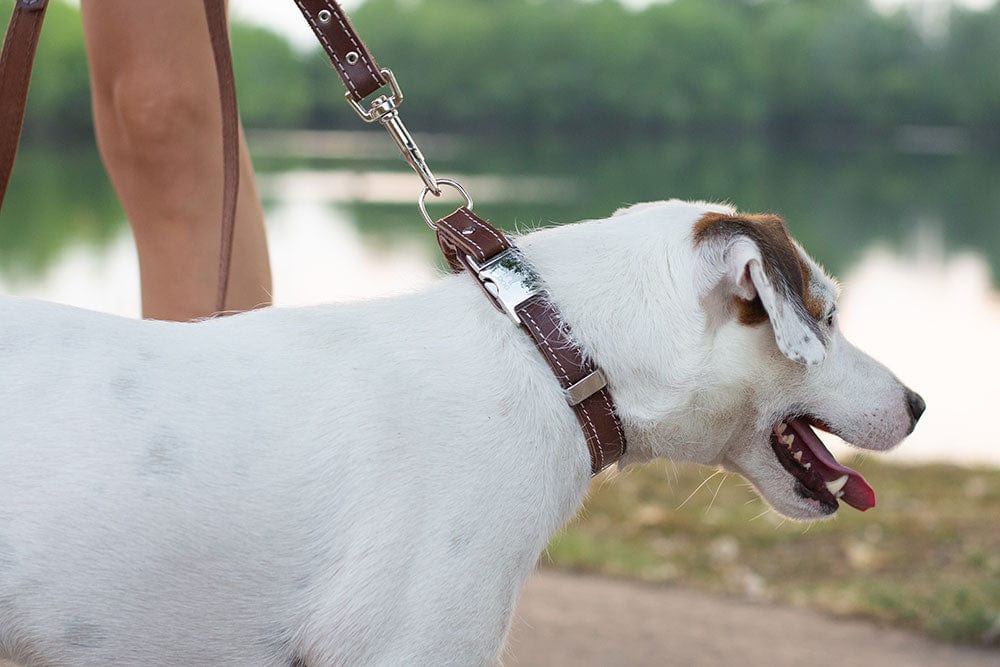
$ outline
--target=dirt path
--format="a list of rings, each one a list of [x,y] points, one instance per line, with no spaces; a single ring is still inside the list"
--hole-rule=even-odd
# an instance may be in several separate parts
[[[604,667],[677,666],[801,667],[805,665],[848,667],[997,667],[1000,663],[1000,652],[950,646],[902,631],[886,629],[861,621],[836,619],[796,608],[746,602],[670,587],[655,587],[595,577],[585,577],[546,571],[535,574],[523,592],[504,662],[507,667],[600,666]]]
[[[543,571],[535,574],[523,591],[503,664],[507,667],[729,667],[997,667],[1000,663],[1000,650],[971,649],[934,642],[914,634],[879,627],[867,622],[831,618],[814,612],[783,606],[745,602],[672,587],[656,587],[616,580]],[[0,667],[17,667],[2,659]]]

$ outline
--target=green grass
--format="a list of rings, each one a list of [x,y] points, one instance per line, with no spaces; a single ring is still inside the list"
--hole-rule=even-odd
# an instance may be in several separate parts
[[[810,607],[836,614],[863,617],[910,628],[947,641],[996,644],[1000,630],[1000,470],[939,465],[902,466],[857,459],[850,463],[864,474],[878,492],[878,506],[863,514],[844,505],[833,520],[815,524],[799,524],[776,517],[739,476],[718,474],[700,486],[712,471],[702,467],[653,464],[613,477],[596,479],[583,512],[551,541],[543,562],[553,567],[632,578],[652,582],[669,582],[713,591]]]

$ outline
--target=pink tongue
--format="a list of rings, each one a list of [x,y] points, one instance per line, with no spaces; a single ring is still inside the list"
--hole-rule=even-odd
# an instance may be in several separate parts
[[[823,482],[832,482],[847,474],[848,479],[842,490],[841,500],[859,510],[864,511],[874,507],[876,503],[875,492],[860,473],[839,463],[817,437],[808,423],[802,419],[796,419],[786,422],[795,435],[794,449],[803,449],[802,463],[811,462],[810,471],[822,478]]]

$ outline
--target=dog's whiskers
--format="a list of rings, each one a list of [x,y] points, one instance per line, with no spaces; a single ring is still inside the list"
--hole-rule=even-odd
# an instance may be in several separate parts
[[[677,464],[671,460],[667,460],[664,472],[665,472],[665,477],[668,484],[677,483],[679,479],[679,470]]]
[[[725,482],[728,477],[728,474],[724,475],[704,512],[706,516],[711,509],[721,489]]]
[[[675,511],[684,507],[698,492],[704,486],[712,479],[716,476],[724,472],[721,470],[717,470],[702,481],[681,504],[676,507]]]

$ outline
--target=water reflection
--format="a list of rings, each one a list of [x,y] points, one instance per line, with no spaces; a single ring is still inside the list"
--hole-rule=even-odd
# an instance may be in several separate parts
[[[298,306],[375,297],[416,289],[432,280],[438,273],[430,248],[411,239],[396,239],[384,244],[361,236],[346,211],[307,201],[291,201],[269,209],[267,226],[273,273],[275,304],[282,306]],[[134,245],[127,229],[120,227],[116,237],[104,247],[78,245],[69,247],[47,272],[36,278],[0,279],[0,292],[48,300],[130,317],[139,317],[140,307],[138,262]]]
[[[38,277],[62,257],[68,248],[82,245],[97,247],[107,245],[117,236],[123,224],[123,215],[93,147],[68,148],[54,147],[33,147],[29,144],[21,148],[14,166],[0,218],[0,274],[9,277]]]
[[[1000,450],[988,416],[999,394],[994,385],[1000,370],[1000,297],[993,286],[1000,271],[1000,191],[991,186],[1000,179],[1000,164],[969,156],[940,161],[872,155],[781,156],[757,144],[718,148],[651,144],[601,149],[539,144],[497,147],[486,164],[463,153],[461,142],[455,142],[441,173],[461,174],[479,197],[483,214],[507,228],[605,215],[621,204],[670,196],[731,200],[745,210],[771,210],[783,213],[803,245],[843,278],[842,322],[849,336],[926,397],[929,407],[920,427],[894,458],[1000,463]],[[359,159],[274,156],[261,163],[261,185],[265,198],[275,281],[275,301],[283,306],[362,298],[414,289],[433,280],[441,266],[433,239],[410,204],[419,188],[415,177],[391,171],[395,156],[363,154]],[[0,222],[0,290],[130,316],[139,314],[138,273],[135,252],[120,211],[93,152],[52,151],[23,150]]]
[[[994,282],[1000,275],[1000,168],[1000,160],[985,154],[937,155],[904,155],[887,148],[872,148],[863,152],[816,151],[750,139],[705,141],[624,140],[619,137],[592,137],[589,143],[557,137],[489,143],[435,136],[426,137],[435,170],[440,175],[462,175],[492,222],[508,228],[602,216],[625,204],[671,197],[732,201],[744,210],[782,213],[797,236],[823,264],[843,275],[872,243],[884,243],[903,251],[914,225],[932,222],[940,228],[942,241],[947,252],[976,251],[992,266]],[[0,219],[0,275],[41,275],[64,248],[79,244],[108,244],[122,226],[122,215],[93,148],[40,148],[22,147]],[[412,206],[420,184],[405,174],[390,142],[380,133],[270,133],[251,136],[251,147],[259,136],[258,172],[266,193],[302,187],[310,199],[344,202],[362,234],[380,237],[408,237],[424,242],[423,227],[413,224]],[[283,205],[279,196],[269,196],[271,206]]]
[[[987,462],[1000,465],[1000,456],[994,420],[998,397],[997,378],[1000,374],[1000,295],[990,285],[990,268],[979,254],[966,253],[946,257],[939,238],[924,231],[916,237],[916,252],[905,257],[883,246],[869,249],[860,263],[846,275],[841,305],[843,328],[855,343],[886,364],[927,400],[928,408],[915,432],[892,457],[910,460],[939,459],[968,462]]]

